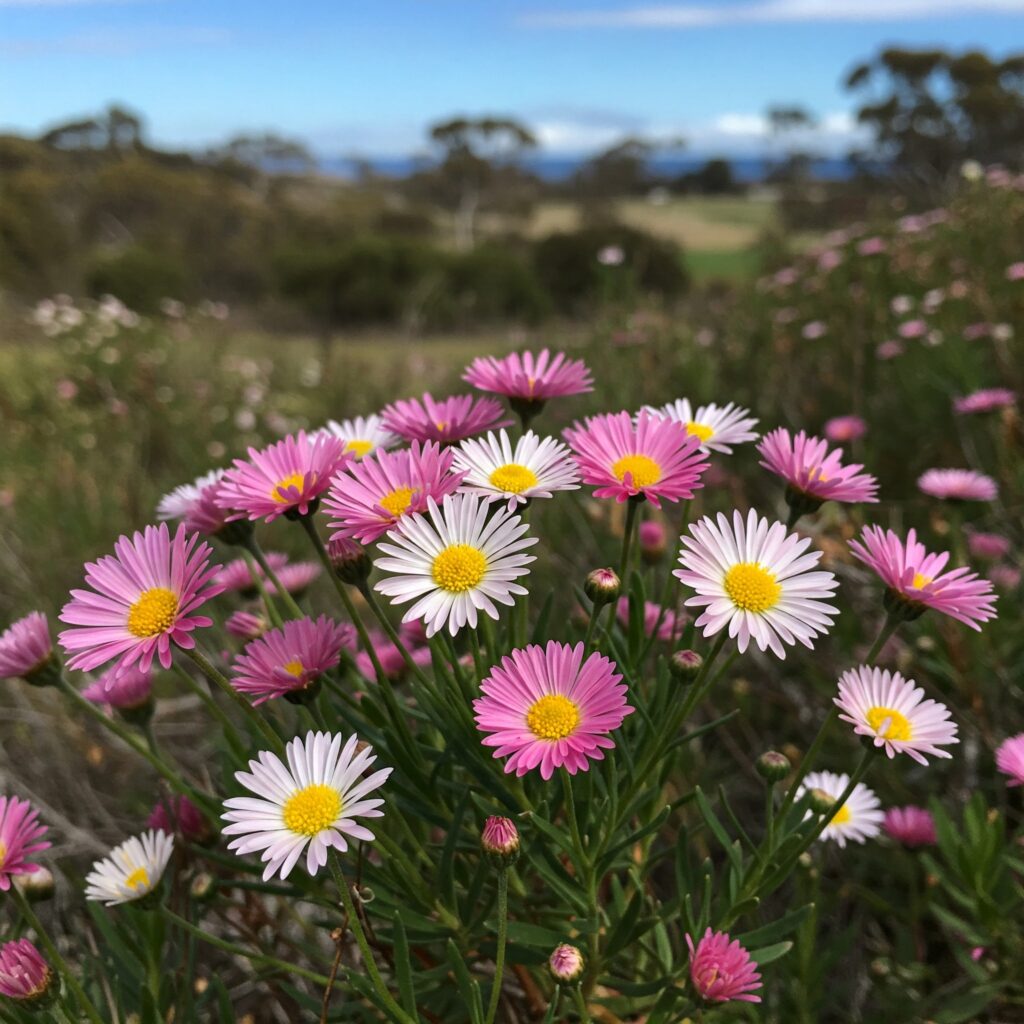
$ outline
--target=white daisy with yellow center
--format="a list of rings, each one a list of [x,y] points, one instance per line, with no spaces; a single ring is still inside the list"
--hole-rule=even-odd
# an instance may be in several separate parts
[[[697,592],[684,603],[705,609],[695,623],[707,638],[726,628],[743,654],[752,638],[762,651],[770,649],[780,658],[785,658],[785,646],[798,642],[811,649],[813,639],[829,629],[838,610],[827,602],[838,584],[832,572],[816,571],[822,552],[807,552],[811,539],[788,533],[782,522],[771,523],[751,509],[746,517],[736,510],[731,521],[720,513],[715,521],[707,516],[690,527],[689,536],[683,536],[679,562],[683,568],[673,571],[679,580]]]
[[[862,843],[879,834],[884,816],[879,800],[875,793],[862,783],[858,783],[821,833],[819,839],[835,841],[840,847],[845,847],[847,841]],[[850,778],[846,773],[821,772],[809,772],[797,792],[797,799],[816,789],[836,801],[842,796],[849,784]]]
[[[698,437],[705,452],[713,451],[731,455],[733,445],[756,440],[760,435],[752,429],[759,421],[750,415],[749,411],[732,403],[722,406],[712,403],[694,408],[687,398],[681,398],[660,408],[647,407],[649,412],[666,417],[685,426],[689,434]]]
[[[149,830],[124,842],[111,851],[107,857],[95,863],[85,882],[87,899],[101,902],[110,906],[138,900],[148,895],[159,885],[173,850],[173,836],[159,830]]]
[[[927,764],[925,754],[947,758],[952,756],[943,746],[957,743],[957,725],[950,720],[950,711],[946,706],[932,699],[924,699],[925,691],[899,673],[866,666],[860,666],[843,673],[839,681],[839,692],[834,701],[840,712],[839,718],[853,725],[856,734],[871,737],[876,747],[883,747],[890,758],[899,753],[906,753],[920,763]]]
[[[426,514],[415,513],[402,518],[378,546],[385,556],[374,561],[377,568],[394,575],[379,581],[374,588],[397,604],[414,602],[402,621],[423,620],[428,637],[446,626],[453,637],[465,625],[476,627],[480,610],[497,620],[497,604],[512,606],[516,595],[525,595],[528,590],[512,581],[530,572],[527,567],[535,558],[523,552],[538,540],[525,536],[529,526],[505,507],[491,515],[488,499],[471,493],[445,496],[441,508],[430,498]]]
[[[513,447],[506,431],[488,433],[484,438],[466,440],[454,451],[453,470],[466,472],[460,492],[481,495],[489,501],[506,500],[510,511],[534,498],[550,498],[554,492],[579,488],[579,472],[567,446],[552,437],[541,437],[528,430]]]
[[[346,853],[350,839],[373,841],[375,834],[354,819],[383,817],[383,799],[366,797],[384,783],[393,769],[383,768],[364,778],[362,773],[377,760],[371,748],[353,735],[345,743],[340,735],[310,731],[304,738],[296,737],[286,745],[286,764],[272,752],[262,751],[249,764],[250,772],[236,772],[235,779],[255,797],[233,797],[224,802],[225,835],[236,836],[227,846],[241,856],[261,850],[265,881],[276,875],[286,879],[305,850],[307,872],[314,876],[326,863],[330,847]]]
[[[401,442],[401,438],[384,427],[382,417],[376,413],[366,417],[357,417],[341,421],[329,420],[324,430],[345,441],[345,451],[350,453],[360,460],[380,449],[387,450],[393,448]]]

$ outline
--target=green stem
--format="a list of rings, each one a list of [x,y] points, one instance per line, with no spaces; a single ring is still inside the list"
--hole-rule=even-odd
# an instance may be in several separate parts
[[[624,591],[628,591],[628,581],[629,563],[632,547],[632,543],[639,505],[639,499],[630,497],[627,501],[627,510],[619,566],[619,575]]]
[[[372,613],[378,621],[387,636],[402,655],[410,671],[420,683],[429,687],[430,683],[423,671],[416,663],[400,635],[384,611],[371,588],[365,583],[360,587],[360,591]]]
[[[570,777],[567,771],[563,766],[560,770],[563,786],[566,811],[569,822],[572,840],[579,864],[581,873],[588,873],[589,865],[583,846],[579,828],[577,815]]]
[[[498,913],[498,934],[494,981],[486,1017],[485,1024],[493,1024],[497,1011],[501,996],[507,937],[508,899],[508,882],[507,871],[503,869],[499,871],[497,891]]]
[[[796,774],[780,806],[776,816],[779,821],[783,820],[795,801],[796,795],[803,781],[817,757],[824,743],[827,734],[833,723],[838,717],[839,711],[837,706],[833,704],[821,725],[809,749],[801,760]]]
[[[581,1024],[590,1024],[591,1020],[587,1006],[579,985],[573,987],[573,996],[580,1018]]]
[[[177,674],[181,676],[206,709],[219,723],[224,731],[225,736],[233,751],[239,755],[244,753],[245,747],[230,718],[224,711],[209,692],[178,664],[174,664],[174,668]]]
[[[885,644],[888,640],[896,631],[899,627],[900,621],[887,614],[884,620],[877,636],[872,646],[865,659],[865,665],[872,665]]]
[[[71,990],[81,1009],[93,1024],[104,1024],[102,1018],[77,978],[59,952],[33,910],[28,900],[15,884],[9,890],[24,920],[34,931],[54,968]]]
[[[247,546],[242,546],[243,557],[249,567],[250,573],[272,626],[280,628],[283,624],[283,620],[276,606],[265,588],[264,577],[258,570],[258,563],[252,549]]]
[[[294,618],[300,619],[304,617],[304,613],[291,595],[282,585],[276,573],[270,565],[264,553],[254,538],[250,536],[244,544],[244,549],[248,551],[261,567],[266,577],[274,586],[276,594]]]

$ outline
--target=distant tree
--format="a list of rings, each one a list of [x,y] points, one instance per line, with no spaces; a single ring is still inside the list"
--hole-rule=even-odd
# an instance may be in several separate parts
[[[39,139],[43,144],[51,148],[76,151],[96,151],[105,150],[118,153],[132,152],[143,147],[144,126],[141,117],[119,105],[110,105],[103,113],[95,117],[70,121],[58,125],[46,131]]]
[[[810,165],[814,157],[806,148],[807,136],[816,128],[817,122],[813,115],[805,109],[796,105],[789,106],[778,105],[767,108],[766,116],[771,136],[778,148],[778,162],[770,171],[768,179],[776,183],[805,183],[810,173]]]
[[[850,91],[872,90],[874,95],[857,110],[858,121],[874,132],[874,156],[922,178],[945,175],[968,159],[1017,167],[1024,163],[1024,54],[1014,54],[1000,61],[974,50],[956,56],[941,50],[910,50],[890,48],[850,71],[845,84]]]
[[[215,161],[235,162],[260,172],[286,172],[298,174],[311,173],[316,167],[316,160],[306,145],[300,141],[280,136],[273,132],[254,135],[245,134],[234,137],[221,146],[209,151],[208,157]]]
[[[651,161],[659,153],[685,148],[685,140],[679,137],[657,140],[628,136],[586,161],[574,175],[571,183],[575,195],[589,202],[607,200],[644,193],[653,185],[659,183],[651,170]]]

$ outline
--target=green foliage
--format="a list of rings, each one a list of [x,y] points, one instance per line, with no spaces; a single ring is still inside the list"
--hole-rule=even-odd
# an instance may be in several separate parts
[[[143,313],[151,313],[157,310],[162,299],[170,297],[189,299],[195,295],[195,280],[191,279],[185,263],[171,252],[132,247],[110,256],[102,257],[86,272],[86,288],[92,296],[114,295],[133,309]]]

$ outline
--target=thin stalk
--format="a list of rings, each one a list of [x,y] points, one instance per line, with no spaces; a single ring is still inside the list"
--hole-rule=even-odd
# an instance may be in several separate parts
[[[503,869],[499,871],[497,891],[498,915],[498,929],[497,950],[495,962],[495,975],[487,1012],[484,1024],[493,1024],[497,1011],[501,996],[507,937],[508,901],[508,882],[507,871]]]
[[[782,821],[794,803],[798,791],[803,781],[817,757],[824,743],[827,734],[833,723],[838,717],[838,707],[833,705],[823,721],[809,749],[801,760],[796,774],[777,812],[777,820]]]
[[[230,718],[211,695],[187,672],[179,664],[174,664],[174,669],[183,679],[192,691],[199,699],[207,710],[220,724],[231,747],[239,755],[244,752],[245,746],[242,741]]]
[[[579,986],[573,988],[573,996],[580,1018],[581,1024],[591,1024],[591,1017],[581,990]]]
[[[574,797],[573,795],[570,777],[566,769],[562,768],[560,772],[562,780],[567,815],[569,822],[573,845],[578,859],[580,871],[586,874],[589,870],[589,863],[584,850],[580,833]]]
[[[266,589],[263,576],[258,570],[259,565],[253,552],[249,547],[243,545],[242,554],[249,568],[250,573],[272,626],[280,628],[283,624],[283,620],[275,604]]]
[[[621,549],[619,567],[619,574],[623,588],[628,588],[628,579],[629,563],[639,504],[639,500],[630,497],[627,501],[627,510]]]
[[[305,615],[289,592],[283,587],[276,573],[270,565],[264,553],[254,538],[250,536],[244,543],[243,547],[253,556],[263,571],[266,577],[274,586],[276,594],[294,618],[302,619]],[[305,522],[305,518],[299,521]]]

